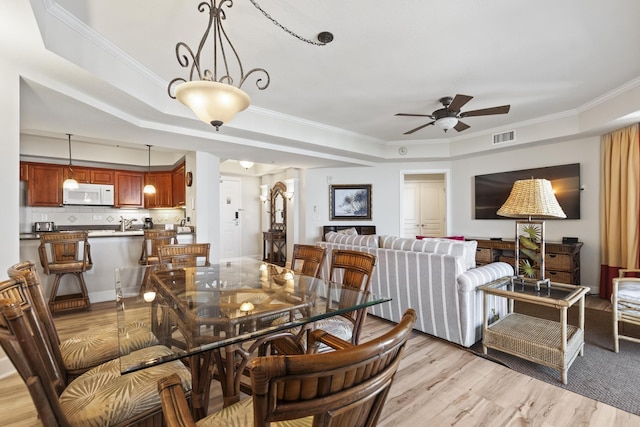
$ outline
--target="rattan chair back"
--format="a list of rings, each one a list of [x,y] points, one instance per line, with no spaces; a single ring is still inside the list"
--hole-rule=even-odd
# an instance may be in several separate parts
[[[158,248],[159,263],[164,266],[170,264],[172,268],[192,267],[201,266],[210,266],[210,243],[193,243],[191,244],[183,244],[165,245]]]
[[[318,277],[325,259],[326,248],[320,246],[299,244],[294,244],[291,265],[291,269],[302,274],[307,276]]]
[[[253,412],[253,426],[258,427],[273,425],[278,421],[295,420],[306,417],[313,417],[312,422],[299,424],[329,427],[367,427],[376,425],[403,355],[405,346],[416,319],[415,310],[408,309],[398,324],[386,334],[360,345],[354,346],[344,343],[348,348],[320,354],[286,355],[259,357],[252,361],[250,369],[254,404],[248,410]],[[158,383],[166,425],[172,427],[194,425],[179,382],[175,377],[167,377]],[[252,416],[242,409],[233,415],[234,419],[224,418],[229,424]],[[220,416],[217,412],[200,421],[204,425]]]

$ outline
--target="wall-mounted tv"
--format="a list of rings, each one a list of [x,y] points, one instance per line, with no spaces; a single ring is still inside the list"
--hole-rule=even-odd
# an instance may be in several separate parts
[[[475,176],[475,219],[509,219],[497,215],[496,213],[509,196],[513,183],[517,180],[536,178],[543,178],[551,181],[558,202],[569,219],[580,219],[580,163],[505,172]]]

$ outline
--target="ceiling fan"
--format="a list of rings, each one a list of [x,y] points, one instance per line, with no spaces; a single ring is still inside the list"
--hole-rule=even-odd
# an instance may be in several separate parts
[[[459,110],[474,97],[471,96],[458,94],[454,98],[448,97],[444,97],[438,100],[444,107],[435,111],[431,114],[422,114],[400,113],[394,114],[398,116],[423,117],[428,117],[434,120],[404,133],[404,135],[411,134],[421,129],[430,125],[437,125],[445,131],[452,128],[459,132],[466,130],[470,126],[460,121],[461,118],[479,116],[502,114],[508,113],[510,109],[510,105],[506,105],[463,112]]]

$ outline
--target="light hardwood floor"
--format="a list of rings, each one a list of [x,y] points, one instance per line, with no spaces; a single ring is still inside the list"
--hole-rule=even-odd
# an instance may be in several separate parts
[[[399,426],[547,426],[640,426],[640,417],[526,376],[479,357],[460,347],[414,331],[379,422],[380,427]],[[0,426],[40,426],[33,403],[19,375],[15,374],[0,380]],[[111,303],[95,304],[92,312],[66,314],[55,317],[61,338],[96,325],[114,322],[114,307]],[[363,332],[363,341],[380,334],[392,326],[389,322],[370,316]],[[219,386],[215,381],[212,385],[210,410],[221,407]],[[595,297],[588,297],[588,306],[608,310],[608,303]]]

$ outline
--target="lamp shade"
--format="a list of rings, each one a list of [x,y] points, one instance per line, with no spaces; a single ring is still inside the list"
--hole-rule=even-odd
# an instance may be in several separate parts
[[[555,196],[550,181],[543,179],[533,179],[515,181],[510,194],[507,200],[496,213],[501,216],[515,218],[525,218],[529,217],[544,218],[566,218],[566,214],[564,213]]]
[[[185,82],[177,86],[175,90],[175,94],[176,98],[191,109],[199,119],[218,128],[219,126],[232,120],[237,113],[246,109],[250,104],[250,97],[242,90],[228,84],[205,80]]]

